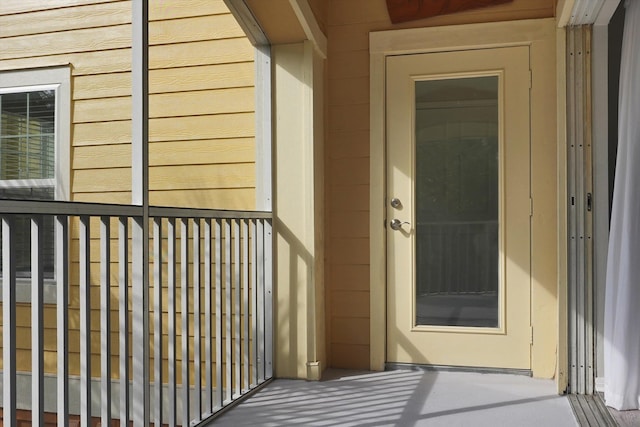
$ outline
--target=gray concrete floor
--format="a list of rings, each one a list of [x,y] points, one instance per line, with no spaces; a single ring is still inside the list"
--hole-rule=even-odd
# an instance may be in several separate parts
[[[540,380],[518,375],[398,370],[373,373],[357,373],[346,371],[330,371],[327,379],[319,382],[277,379],[254,395],[214,421],[212,425],[231,426],[445,426],[511,426],[578,426],[567,398],[556,394],[554,382],[550,380]]]

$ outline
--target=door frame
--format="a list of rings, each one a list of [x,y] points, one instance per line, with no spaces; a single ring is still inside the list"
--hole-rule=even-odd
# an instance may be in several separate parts
[[[564,29],[557,29],[555,18],[527,20],[384,31],[370,33],[370,299],[370,369],[383,371],[386,360],[386,255],[385,218],[386,158],[385,69],[386,57],[392,55],[480,49],[514,46],[529,46],[533,73],[531,99],[531,191],[532,196],[531,245],[531,315],[532,333],[531,366],[534,376],[546,378],[557,377],[559,385],[566,379],[566,307],[566,261],[566,243],[561,237],[566,229],[566,215],[564,211],[566,192],[565,116],[557,116],[556,111],[565,111],[565,95],[563,90],[556,91],[556,87],[564,88]]]

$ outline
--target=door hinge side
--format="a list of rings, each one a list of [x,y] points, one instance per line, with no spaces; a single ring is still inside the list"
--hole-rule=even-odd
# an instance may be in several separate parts
[[[529,89],[532,89],[532,79],[533,81],[532,74],[532,70],[529,70]]]
[[[534,199],[530,198],[530,217],[534,216],[533,215],[533,208],[534,210],[533,204],[533,200]]]
[[[533,327],[531,325],[530,328],[530,344],[533,345],[534,339],[533,331]]]

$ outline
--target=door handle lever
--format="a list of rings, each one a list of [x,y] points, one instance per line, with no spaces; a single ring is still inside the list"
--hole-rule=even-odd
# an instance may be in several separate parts
[[[402,221],[398,219],[392,219],[389,224],[391,229],[396,231],[401,230],[403,225],[410,225],[410,223],[405,221]]]

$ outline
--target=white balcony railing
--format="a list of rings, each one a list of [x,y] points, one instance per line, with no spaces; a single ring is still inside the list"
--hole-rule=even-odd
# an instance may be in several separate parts
[[[2,342],[3,350],[2,385],[4,426],[15,425],[23,412],[36,424],[67,425],[77,419],[81,425],[91,425],[91,418],[100,418],[101,425],[130,424],[134,407],[149,402],[150,423],[187,426],[205,423],[223,408],[272,378],[272,217],[271,213],[149,207],[148,271],[141,277],[130,265],[144,256],[129,234],[134,222],[143,222],[142,207],[97,204],[0,200],[0,216],[2,220]],[[30,302],[16,301],[15,218],[27,216],[31,223]],[[43,220],[52,217],[55,229],[54,305],[43,299],[43,271],[44,255]],[[130,297],[130,290],[143,283],[148,276],[148,305],[140,304]],[[148,358],[134,348],[141,345],[135,337],[144,337],[149,344]],[[149,379],[142,385],[134,372],[145,368]]]

